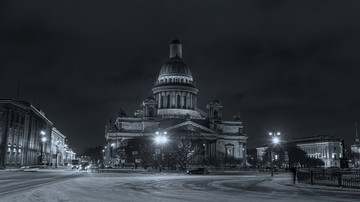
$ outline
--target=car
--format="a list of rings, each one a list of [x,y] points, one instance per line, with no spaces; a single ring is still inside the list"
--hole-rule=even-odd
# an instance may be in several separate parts
[[[21,168],[24,170],[22,171],[27,172],[36,172],[40,169],[39,168],[38,166],[26,166]]]
[[[187,171],[187,174],[191,174],[189,175],[194,174],[210,174],[210,171],[208,169],[204,168],[198,168],[196,169]]]
[[[82,171],[83,170],[87,171],[88,170],[90,166],[88,162],[86,162],[82,163],[79,167],[78,170]]]
[[[79,165],[73,164],[71,167],[71,169],[79,169]]]

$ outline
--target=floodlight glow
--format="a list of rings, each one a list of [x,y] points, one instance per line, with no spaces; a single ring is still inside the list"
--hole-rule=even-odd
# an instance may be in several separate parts
[[[167,133],[165,130],[164,134],[166,135]]]
[[[279,143],[280,139],[278,137],[274,137],[276,138],[273,138],[273,143],[275,144]]]
[[[45,131],[40,131],[41,136],[42,135],[45,135],[46,134]]]
[[[280,135],[282,133],[278,132],[277,131],[277,135]]]
[[[154,133],[158,135],[160,133],[157,131]]]
[[[47,140],[46,136],[45,138],[44,136],[41,140],[42,142],[46,142]]]
[[[155,143],[158,144],[164,144],[168,142],[168,138],[165,136],[156,136],[154,139]]]
[[[272,135],[274,133],[270,132],[269,131],[269,135]]]
[[[165,136],[162,137],[162,142],[165,143],[169,142],[168,141],[168,138]]]

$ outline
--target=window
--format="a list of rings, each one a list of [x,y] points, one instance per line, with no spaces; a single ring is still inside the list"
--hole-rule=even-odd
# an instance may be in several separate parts
[[[228,145],[225,145],[225,153],[226,157],[234,157],[234,145],[230,144],[226,144]]]

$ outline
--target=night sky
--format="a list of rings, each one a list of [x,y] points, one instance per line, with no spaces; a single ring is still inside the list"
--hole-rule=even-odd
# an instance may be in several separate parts
[[[231,120],[233,114],[240,113],[248,135],[248,147],[260,146],[269,141],[268,131],[281,131],[283,139],[287,139],[324,134],[333,135],[351,145],[355,138],[355,122],[360,119],[360,11],[360,1],[304,1],[292,2],[276,0],[272,1],[224,1],[204,0],[188,1],[135,1],[87,1],[0,1],[0,98],[16,98],[18,81],[21,85],[20,99],[28,101],[45,111],[46,115],[68,139],[71,146],[79,153],[83,147],[105,145],[104,130],[106,123],[110,117],[114,118],[119,110],[124,109],[130,117],[151,90],[162,65],[169,58],[169,43],[176,37],[183,43],[183,58],[192,72],[199,91],[198,106],[204,110],[207,103],[215,96],[222,102],[225,119]]]

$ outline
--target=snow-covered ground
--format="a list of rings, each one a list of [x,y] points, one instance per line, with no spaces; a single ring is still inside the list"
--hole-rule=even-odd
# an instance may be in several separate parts
[[[80,177],[45,185],[3,196],[0,201],[78,201],[215,201],[219,201],[223,202],[228,201],[358,201],[360,198],[360,190],[336,188],[332,187],[319,188],[308,185],[292,185],[290,175],[286,174],[281,174],[271,178],[268,174],[257,173],[242,175],[212,175],[206,176],[198,175],[170,174],[102,173],[91,173],[87,172]]]

